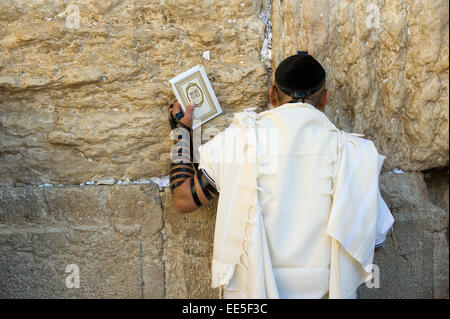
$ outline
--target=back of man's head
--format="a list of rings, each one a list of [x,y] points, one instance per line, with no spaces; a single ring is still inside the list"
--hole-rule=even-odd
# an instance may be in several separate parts
[[[288,57],[281,62],[275,72],[275,85],[285,94],[291,97],[296,101],[300,101],[304,102],[307,99],[317,106],[322,96],[321,91],[325,86],[326,76],[326,72],[319,62],[310,55],[305,52],[299,52],[299,54]]]

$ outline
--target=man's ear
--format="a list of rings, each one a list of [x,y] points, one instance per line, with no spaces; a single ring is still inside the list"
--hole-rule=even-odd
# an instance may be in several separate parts
[[[274,85],[270,85],[269,90],[269,99],[272,106],[274,107],[278,106],[279,99],[277,90],[275,86]]]
[[[322,97],[321,97],[318,109],[322,110],[322,112],[325,108],[329,100],[330,93],[329,89],[326,88],[322,94]]]

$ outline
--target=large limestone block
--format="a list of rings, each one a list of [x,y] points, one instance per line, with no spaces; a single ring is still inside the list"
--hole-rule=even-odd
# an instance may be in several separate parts
[[[449,167],[442,169],[434,169],[430,171],[424,173],[424,177],[427,184],[429,197],[431,202],[437,206],[446,209],[448,215],[449,211]]]
[[[427,189],[423,176],[419,173],[401,174],[386,173],[381,176],[381,192],[395,219],[395,223],[388,236],[385,246],[375,254],[374,263],[379,266],[380,274],[380,287],[369,289],[363,284],[359,290],[360,298],[381,298],[385,299],[400,298],[448,298],[449,269],[448,222],[448,215],[445,210],[434,205],[429,201]]]
[[[161,204],[157,185],[120,185],[110,186],[58,187],[0,187],[0,297],[6,298],[164,298],[164,279],[162,257],[162,227]],[[72,273],[66,273],[66,266],[76,263],[80,272],[80,288],[66,288],[66,278]]]
[[[448,167],[445,169],[434,169],[424,174],[425,180],[427,184],[429,197],[430,201],[435,205],[445,210],[446,211],[447,219],[449,218],[449,172]],[[449,294],[449,276],[448,278],[449,266],[448,262],[449,254],[449,230],[448,227],[445,233],[439,233],[439,237],[441,244],[436,254],[438,256],[444,260],[444,263],[436,264],[434,270],[437,274],[435,292],[435,297],[440,298],[448,298]]]
[[[124,0],[105,1],[89,0],[76,3],[79,13],[79,28],[74,23],[74,12],[64,0],[52,0],[45,3],[23,0],[0,2],[0,162],[0,185],[12,185],[16,182],[28,184],[54,183],[73,184],[102,178],[135,179],[168,174],[168,155],[170,147],[167,107],[174,98],[168,79],[197,64],[203,64],[225,114],[207,124],[202,128],[215,127],[221,129],[229,124],[234,111],[253,106],[262,106],[266,104],[267,69],[261,61],[259,52],[264,38],[264,25],[258,17],[261,10],[261,1],[245,0],[158,1]],[[205,51],[210,51],[210,61],[202,57]]]
[[[214,234],[217,200],[212,201],[206,206],[201,208],[194,212],[186,214],[180,214],[175,210],[170,190],[167,188],[163,194],[163,214],[166,239],[164,245],[164,251],[166,283],[166,298],[219,298],[219,289],[211,289],[211,271],[212,251]]]
[[[384,170],[400,168],[409,172],[448,165],[449,135],[448,87],[449,75],[449,2],[445,0],[367,1],[344,0],[340,1],[328,0],[303,1],[289,0],[280,1],[274,0],[272,13],[273,39],[272,47],[273,69],[286,57],[306,49],[323,64],[328,74],[327,84],[331,91],[331,99],[326,113],[339,128],[352,132],[361,133],[374,141],[380,153],[387,155]]]

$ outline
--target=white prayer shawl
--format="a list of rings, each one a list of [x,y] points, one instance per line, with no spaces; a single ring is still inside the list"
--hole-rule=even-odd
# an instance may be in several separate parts
[[[261,210],[258,204],[256,179],[257,175],[255,121],[257,114],[248,110],[240,113],[235,113],[233,124],[215,138],[224,151],[217,154],[202,154],[202,147],[199,151],[203,159],[208,156],[210,165],[217,165],[215,171],[220,171],[215,178],[216,185],[220,193],[216,221],[212,267],[212,288],[227,285],[233,276],[236,264],[241,264],[241,255],[249,255],[249,245],[252,250],[251,262],[256,260],[257,264],[243,265],[249,269],[248,275],[255,275],[248,277],[248,291],[244,296],[248,298],[274,298],[278,297],[265,235],[265,228],[262,221]],[[249,234],[253,234],[252,238],[248,238]]]
[[[339,152],[340,156],[335,181],[335,186],[331,211],[326,233],[332,237],[330,270],[329,298],[346,298],[353,294],[359,285],[371,278],[374,249],[375,245],[384,241],[386,234],[393,224],[394,220],[380,194],[378,186],[378,179],[385,156],[378,155],[373,142],[353,136],[339,130]],[[384,237],[377,240],[377,236]]]
[[[272,264],[263,215],[258,197],[257,179],[261,169],[256,149],[256,122],[258,115],[251,108],[235,114],[233,123],[224,131],[218,134],[214,139],[220,150],[215,154],[211,154],[212,148],[200,146],[199,151],[201,160],[200,168],[204,168],[209,172],[216,172],[214,178],[220,194],[217,211],[212,266],[212,288],[226,287],[229,298],[280,298],[279,292]],[[370,278],[374,247],[377,233],[385,235],[393,223],[392,215],[388,214],[383,222],[377,221],[377,209],[388,210],[379,194],[378,185],[378,177],[384,157],[378,155],[372,142],[337,130],[329,121],[325,124],[339,136],[338,162],[334,179],[333,197],[327,231],[331,239],[329,274],[329,298],[346,298],[353,294],[360,284]],[[313,108],[310,104],[290,104],[289,107],[304,106]],[[234,282],[240,282],[234,294]],[[322,120],[316,116],[315,121]]]

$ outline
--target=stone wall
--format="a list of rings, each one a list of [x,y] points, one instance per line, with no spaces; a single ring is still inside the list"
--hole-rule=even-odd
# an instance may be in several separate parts
[[[163,247],[161,206],[157,187],[130,185],[129,186],[49,187],[41,188],[28,186],[24,187],[2,187],[0,191],[0,225],[1,256],[0,263],[0,297],[5,298],[70,298],[74,297],[139,298],[143,297],[160,298],[164,296],[162,252]],[[66,267],[72,264],[78,265],[80,273],[80,289],[67,289],[66,284]]]
[[[150,179],[168,174],[170,141],[166,107],[174,98],[167,79],[197,64],[204,66],[224,113],[206,124],[202,130],[222,129],[229,124],[235,111],[256,105],[263,111],[267,104],[267,87],[271,79],[260,53],[264,39],[270,35],[259,14],[270,15],[272,28],[272,69],[284,58],[301,50],[307,50],[325,65],[332,97],[326,113],[339,128],[363,134],[374,141],[380,153],[387,156],[381,180],[382,193],[396,220],[385,247],[374,257],[381,270],[380,289],[359,288],[360,298],[448,298],[448,2],[441,0],[349,1],[315,0],[231,1],[209,0],[86,0],[76,2],[80,17],[79,26],[70,19],[76,11],[64,0],[28,1],[0,1],[0,298],[218,298],[219,292],[210,288],[210,270],[216,201],[194,213],[183,215],[176,214],[168,188],[160,189]],[[76,264],[80,271],[80,288],[66,288],[66,266]],[[205,51],[210,51],[210,60],[201,57]]]
[[[64,0],[44,1],[2,1],[0,5],[0,132],[2,140],[0,175],[0,186],[49,183],[56,184],[76,184],[101,178],[136,179],[167,174],[170,148],[167,107],[174,98],[168,79],[198,64],[203,64],[220,103],[226,114],[208,123],[220,129],[226,127],[234,111],[255,105],[264,105],[266,101],[265,87],[268,77],[264,64],[260,62],[259,50],[264,36],[264,25],[258,17],[261,10],[261,1],[179,0],[91,0],[79,1],[79,29],[65,20],[73,14],[73,9],[64,14],[67,4]],[[210,51],[210,61],[202,57],[203,51]]]
[[[210,288],[210,268],[215,215],[215,202],[195,213],[181,216],[174,210],[169,191],[160,192],[156,184],[140,185],[37,187],[0,187],[0,298],[218,298],[218,291]],[[66,267],[75,264],[79,270],[79,288],[66,288],[66,278],[74,272]]]
[[[448,233],[448,209],[437,206],[431,202],[432,192],[427,186],[423,174],[419,173],[413,173],[397,174],[389,172],[382,175],[381,180],[381,192],[396,221],[387,238],[385,246],[375,254],[374,263],[379,266],[380,276],[380,287],[369,289],[364,285],[360,286],[359,293],[360,298],[449,298],[449,256]],[[445,191],[448,195],[448,173],[446,173],[447,181]]]

